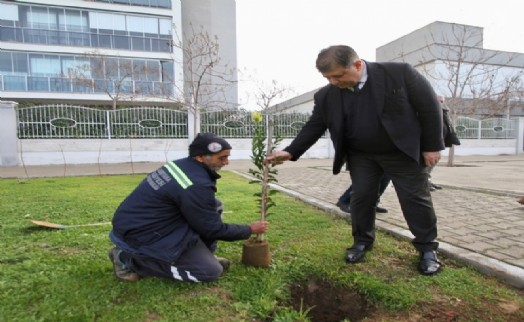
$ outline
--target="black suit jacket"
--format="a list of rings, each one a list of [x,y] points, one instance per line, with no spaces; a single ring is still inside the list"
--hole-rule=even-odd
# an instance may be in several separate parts
[[[441,151],[445,148],[442,133],[442,111],[435,93],[427,80],[409,64],[403,63],[370,63],[366,62],[368,77],[366,84],[370,89],[372,97],[371,107],[376,108],[381,122],[391,139],[398,149],[419,163],[423,152]],[[314,107],[312,115],[292,143],[284,149],[292,155],[292,160],[296,162],[328,129],[335,149],[333,165],[333,173],[338,174],[346,161],[349,151],[344,138],[345,128],[343,113],[343,106],[341,89],[332,85],[327,85],[319,90],[314,96]]]

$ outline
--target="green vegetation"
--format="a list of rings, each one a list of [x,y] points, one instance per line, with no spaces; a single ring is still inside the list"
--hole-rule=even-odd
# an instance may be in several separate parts
[[[107,252],[112,246],[107,236],[111,226],[76,227],[59,230],[35,226],[30,219],[70,225],[110,221],[115,208],[143,177],[143,175],[28,179],[4,179],[0,181],[0,237],[2,241],[0,252],[0,321],[286,321],[307,321],[309,312],[315,311],[309,306],[293,307],[290,288],[310,279],[326,280],[334,287],[351,290],[360,295],[375,308],[373,321],[397,321],[416,314],[429,320],[428,310],[438,307],[441,311],[431,311],[437,321],[445,321],[445,315],[454,312],[460,321],[524,321],[522,292],[444,258],[445,268],[441,274],[431,277],[420,276],[416,270],[417,256],[410,244],[379,232],[374,250],[368,254],[365,264],[347,265],[343,259],[345,249],[351,242],[351,228],[345,221],[280,193],[272,196],[278,205],[269,219],[271,225],[266,237],[272,245],[273,263],[269,269],[246,267],[240,263],[242,242],[220,242],[217,255],[233,259],[234,264],[217,282],[201,284],[182,283],[152,278],[144,278],[135,283],[120,282],[114,278]],[[246,179],[223,170],[217,195],[225,204],[224,222],[250,223],[259,206],[253,196],[260,188],[256,185],[250,185]]]

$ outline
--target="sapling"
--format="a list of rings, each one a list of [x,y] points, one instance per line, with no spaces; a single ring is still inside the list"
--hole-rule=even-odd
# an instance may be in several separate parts
[[[270,214],[267,210],[276,205],[271,197],[277,191],[270,188],[270,183],[277,182],[276,176],[278,172],[274,167],[276,164],[265,161],[266,156],[273,152],[281,140],[278,136],[273,140],[273,120],[268,116],[267,126],[264,126],[264,116],[258,112],[253,112],[252,117],[254,124],[254,135],[252,141],[252,151],[251,160],[257,169],[250,168],[248,172],[256,178],[249,183],[257,183],[261,185],[261,190],[254,194],[257,198],[257,202],[259,203],[260,219],[265,220]],[[256,241],[264,241],[264,233],[256,234]]]

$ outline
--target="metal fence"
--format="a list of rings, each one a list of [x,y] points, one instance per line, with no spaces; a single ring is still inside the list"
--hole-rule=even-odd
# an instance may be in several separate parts
[[[133,138],[187,138],[189,129],[189,112],[158,107],[140,107],[112,110],[103,110],[71,105],[44,105],[18,109],[18,139],[71,139],[94,138],[116,139]],[[251,138],[254,132],[254,125],[251,112],[245,111],[216,111],[200,113],[200,126],[201,132],[211,132],[227,138]],[[458,116],[455,122],[456,130],[460,139],[500,139],[517,138],[517,125],[516,120],[500,118],[480,120],[462,116]],[[283,138],[291,138],[295,137],[311,115],[297,112],[265,115],[266,125],[270,118],[273,123],[274,135]]]
[[[498,118],[493,118],[481,120],[463,116],[458,116],[455,125],[455,129],[460,139],[509,139],[516,138],[517,134],[517,123],[516,119]]]
[[[18,109],[18,138],[23,139],[54,139],[103,138],[107,139],[116,138],[187,138],[188,127],[187,112],[156,107],[142,107],[113,110],[100,110],[80,106],[62,105],[45,105]]]

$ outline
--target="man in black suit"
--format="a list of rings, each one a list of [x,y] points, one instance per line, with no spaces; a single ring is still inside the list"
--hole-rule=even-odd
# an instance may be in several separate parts
[[[267,157],[267,162],[297,161],[328,129],[335,149],[333,173],[338,174],[344,164],[348,163],[353,189],[350,207],[354,244],[347,249],[346,260],[349,264],[362,261],[366,252],[372,249],[375,238],[375,206],[380,180],[383,174],[389,176],[393,183],[405,218],[414,238],[412,242],[420,254],[419,271],[426,276],[437,273],[441,267],[436,255],[438,244],[435,240],[437,236],[436,218],[429,189],[427,168],[437,163],[440,159],[444,145],[442,129],[442,113],[437,97],[428,81],[410,65],[403,63],[374,63],[362,61],[350,46],[332,46],[321,51],[316,59],[316,68],[331,83],[321,89],[314,95],[314,109],[311,117],[291,144],[281,151],[276,151]]]

